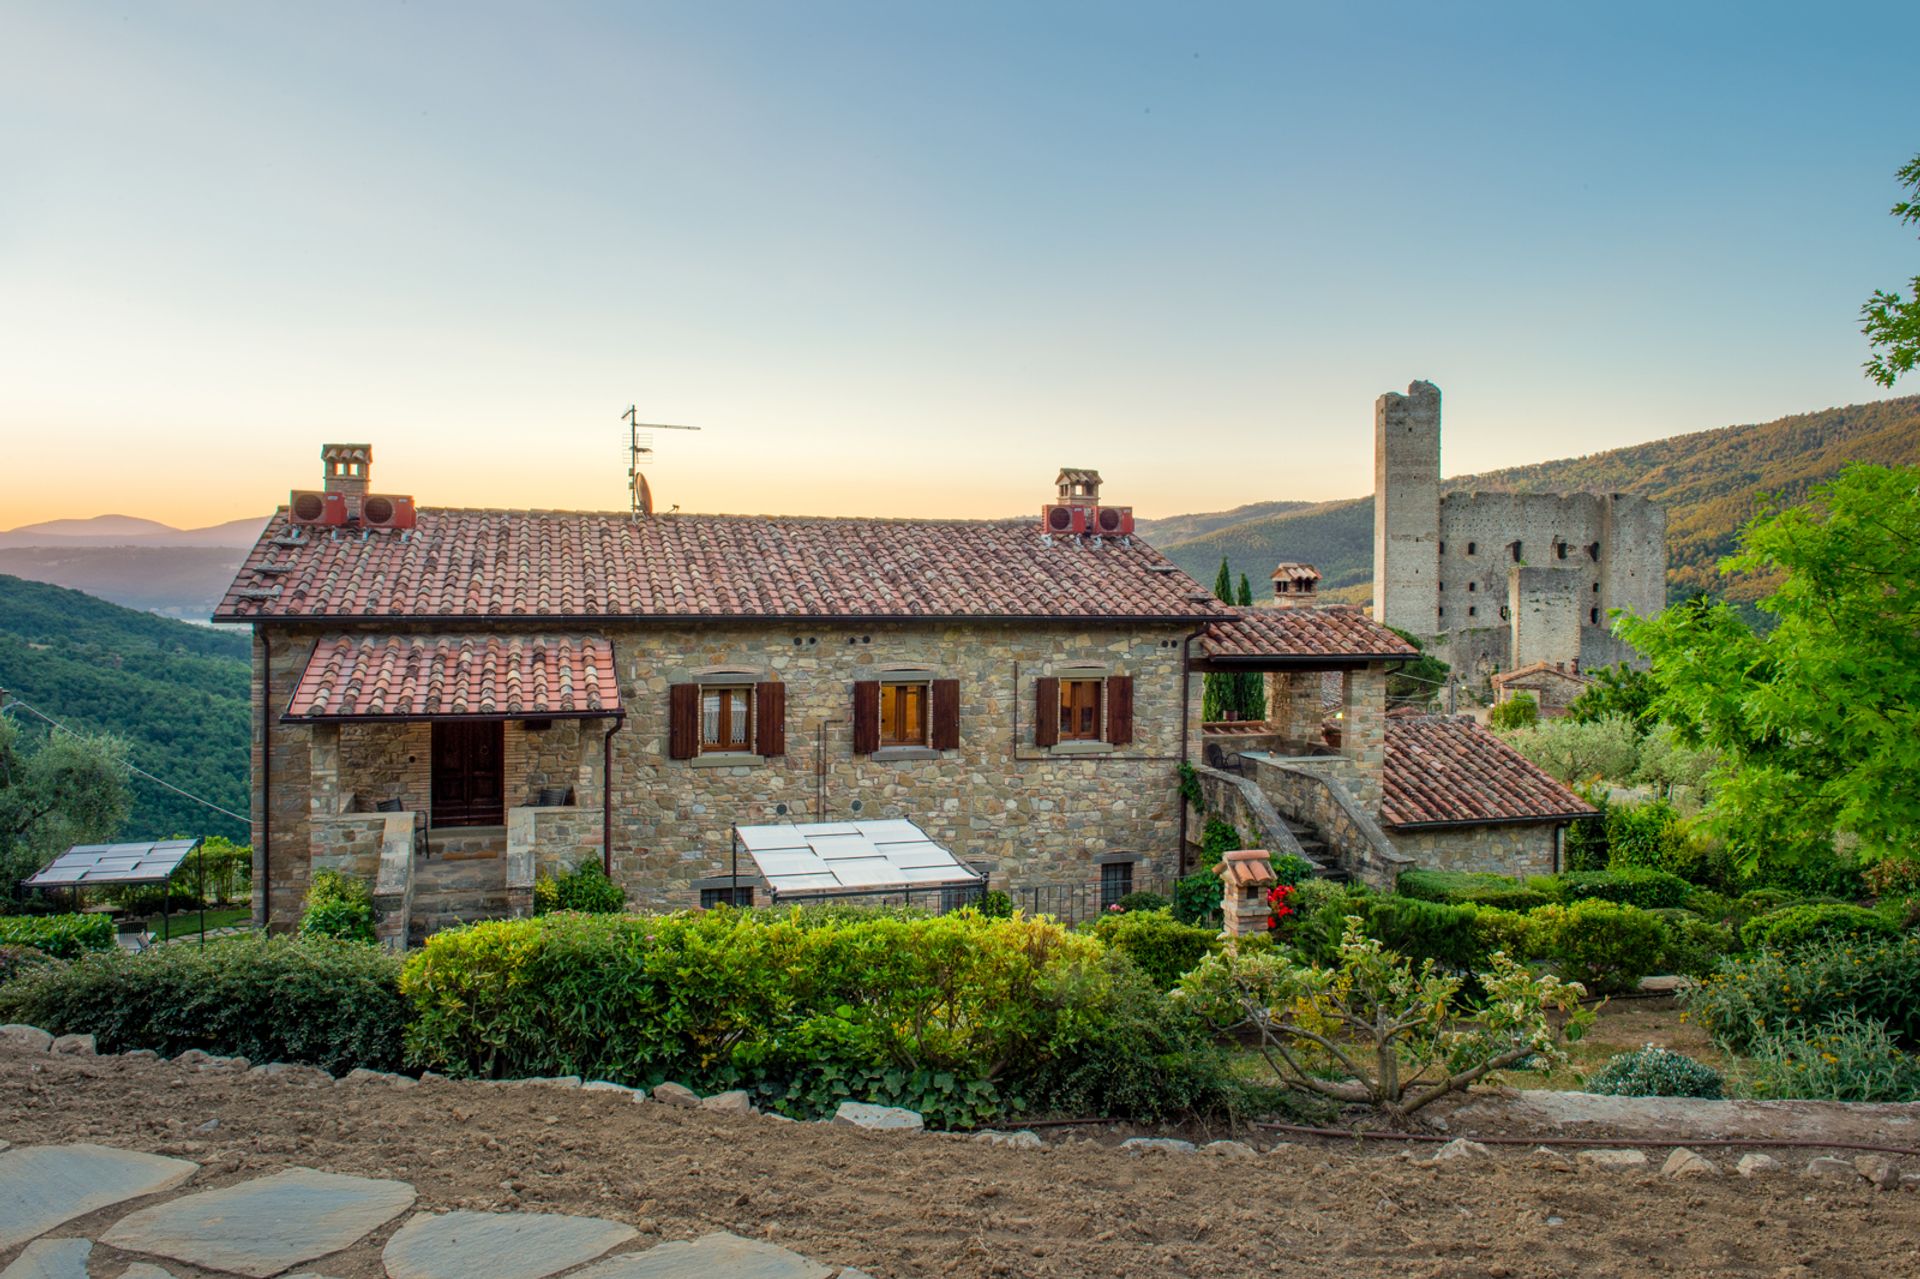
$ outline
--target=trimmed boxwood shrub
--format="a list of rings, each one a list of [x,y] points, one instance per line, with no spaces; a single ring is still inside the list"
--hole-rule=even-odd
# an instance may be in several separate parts
[[[1733,929],[1713,922],[1689,910],[1663,909],[1652,913],[1660,919],[1665,929],[1665,943],[1655,968],[1658,972],[1700,977],[1712,972],[1722,958],[1739,950],[1738,937]]]
[[[438,934],[408,959],[402,984],[416,1011],[406,1039],[412,1063],[458,1076],[497,1078],[572,1074],[647,1086],[669,1078],[702,1090],[746,1087],[765,1105],[795,1115],[818,1115],[847,1098],[910,1106],[938,1124],[971,1124],[1006,1113],[1052,1109],[1143,1118],[1229,1106],[1237,1094],[1221,1050],[1179,1001],[1164,996],[1091,934],[1074,932],[1047,918],[988,919],[970,910],[918,921],[882,917],[808,925],[749,912],[716,910],[673,916],[554,914],[530,920],[495,921]]]
[[[1167,990],[1217,946],[1219,938],[1215,929],[1185,924],[1174,919],[1168,910],[1127,912],[1099,918],[1086,927],[1109,948],[1125,955],[1158,989]]]
[[[1593,872],[1571,872],[1558,877],[1560,891],[1566,901],[1596,899],[1634,906],[1646,910],[1682,906],[1693,889],[1687,881],[1676,875],[1657,870],[1627,867]]]
[[[115,927],[110,916],[98,913],[84,914],[29,915],[0,916],[0,945],[30,947],[55,958],[74,958],[91,951],[109,951],[115,948]]]
[[[1613,1056],[1585,1085],[1587,1091],[1602,1095],[1679,1097],[1717,1099],[1724,1097],[1724,1079],[1719,1071],[1683,1054],[1649,1044],[1644,1048]]]
[[[1896,924],[1881,913],[1846,904],[1805,904],[1785,907],[1749,920],[1741,930],[1742,941],[1750,948],[1791,949],[1818,940],[1846,937],[1893,937],[1900,931]]]
[[[1471,904],[1512,911],[1527,911],[1551,903],[1555,898],[1539,887],[1510,877],[1489,873],[1415,869],[1402,872],[1395,883],[1396,893],[1417,899],[1455,904]]]
[[[205,946],[172,945],[133,955],[113,951],[31,971],[0,988],[0,1021],[31,1023],[56,1034],[91,1033],[104,1053],[148,1048],[169,1056],[191,1048],[263,1062],[282,1061],[315,1065],[337,1073],[360,1066],[391,1071],[402,1066],[402,1032],[409,1013],[399,991],[400,959],[373,946],[318,937],[269,937],[256,934],[216,941]]]
[[[1385,895],[1368,900],[1365,915],[1369,934],[1379,939],[1385,947],[1417,962],[1430,958],[1441,967],[1462,974],[1474,973],[1484,967],[1485,952],[1476,927],[1479,911],[1471,906],[1419,900],[1405,896]]]
[[[1590,897],[1564,906],[1546,906],[1533,915],[1548,931],[1550,956],[1563,977],[1583,983],[1589,994],[1619,993],[1635,988],[1640,980],[1657,968],[1667,940],[1661,919],[1634,906]]]

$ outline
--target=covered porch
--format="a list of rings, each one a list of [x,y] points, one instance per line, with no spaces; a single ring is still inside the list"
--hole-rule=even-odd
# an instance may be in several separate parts
[[[318,641],[281,720],[309,727],[310,871],[336,870],[363,880],[372,889],[379,939],[393,948],[454,922],[530,914],[534,881],[540,871],[571,867],[588,857],[606,858],[607,786],[613,736],[623,719],[609,640],[583,634],[331,635]]]

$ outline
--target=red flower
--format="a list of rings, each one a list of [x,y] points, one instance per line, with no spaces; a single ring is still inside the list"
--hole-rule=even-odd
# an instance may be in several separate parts
[[[1288,901],[1295,890],[1293,886],[1283,884],[1274,886],[1265,897],[1269,908],[1268,930],[1276,929],[1281,919],[1295,913]]]

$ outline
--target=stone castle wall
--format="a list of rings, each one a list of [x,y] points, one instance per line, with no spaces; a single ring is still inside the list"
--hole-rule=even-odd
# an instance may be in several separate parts
[[[1493,873],[1522,877],[1555,873],[1558,865],[1559,827],[1552,824],[1526,824],[1518,823],[1451,827],[1409,831],[1390,828],[1385,832],[1398,852],[1413,859],[1421,868]]]
[[[1199,676],[1192,676],[1183,722],[1183,627],[1102,625],[927,623],[595,627],[613,641],[627,720],[613,739],[613,868],[642,905],[680,907],[694,903],[693,881],[726,872],[731,825],[792,820],[904,817],[963,859],[989,869],[994,886],[1098,883],[1096,854],[1140,852],[1156,875],[1177,872],[1180,809],[1176,769],[1185,739],[1199,740]],[[277,722],[319,630],[276,626],[272,631],[272,795],[260,793],[259,708],[256,704],[255,847],[266,848],[260,817],[271,812],[271,864],[257,881],[270,894],[274,922],[296,919],[308,872],[312,742],[334,730]],[[772,679],[787,685],[786,755],[772,759],[669,759],[668,687],[715,668],[739,669],[745,681]],[[881,678],[890,666],[923,668],[917,677],[960,681],[959,749],[856,756],[851,751],[852,682]],[[599,825],[603,721],[556,722],[540,733],[508,722],[506,804],[521,805],[539,785],[574,784],[580,821]],[[1122,748],[1091,742],[1034,747],[1035,680],[1065,672],[1124,674],[1134,677],[1134,742]],[[409,771],[425,764],[426,725],[366,725],[364,739],[341,753],[339,791],[385,798],[383,790],[410,790]],[[256,637],[256,699],[266,665]]]

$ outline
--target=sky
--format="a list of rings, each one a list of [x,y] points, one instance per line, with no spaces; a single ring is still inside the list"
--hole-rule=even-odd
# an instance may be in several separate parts
[[[1150,516],[1370,491],[1374,398],[1423,377],[1443,387],[1445,471],[1460,474],[1887,396],[1861,375],[1860,302],[1920,272],[1920,243],[1889,216],[1897,168],[1920,149],[1920,4],[1677,4],[767,3],[47,4],[0,0],[0,527],[115,511],[193,527],[259,514],[319,480],[320,444],[372,442],[374,487],[436,505],[617,509],[626,506],[626,409],[701,433],[660,433],[648,478],[663,510],[953,517],[1036,512],[1062,464],[1101,469],[1108,499]]]

